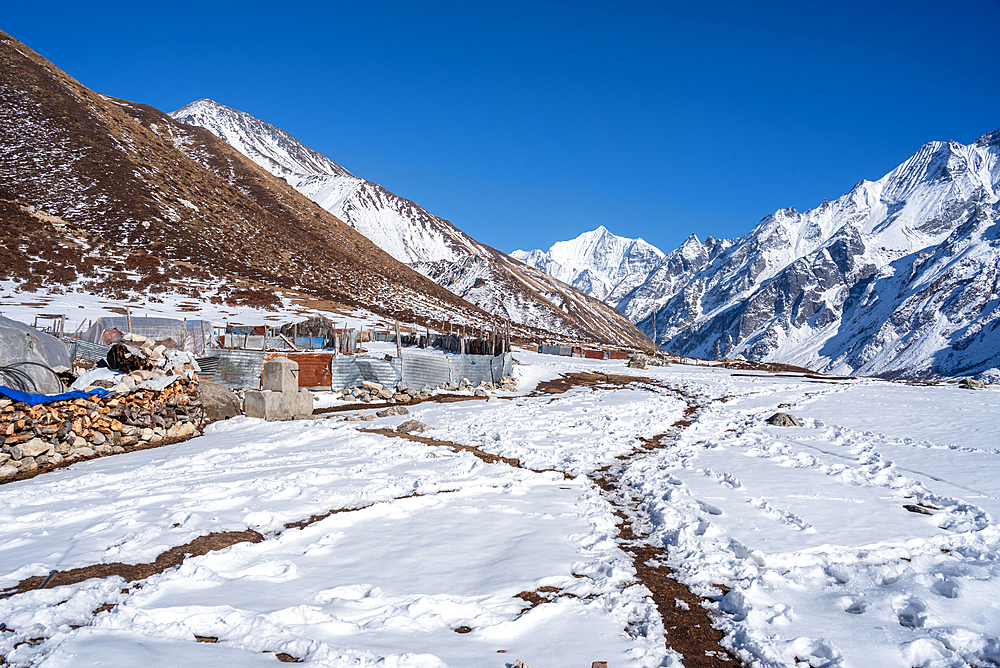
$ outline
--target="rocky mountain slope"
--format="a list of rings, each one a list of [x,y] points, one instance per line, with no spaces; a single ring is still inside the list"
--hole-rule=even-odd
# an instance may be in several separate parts
[[[245,113],[209,100],[198,100],[171,114],[176,121],[206,129],[356,229],[396,259],[407,264],[464,299],[494,315],[529,327],[549,330],[560,335],[615,344],[648,346],[650,342],[632,323],[604,303],[549,275],[516,261],[499,251],[476,241],[449,222],[374,183],[355,176],[346,169],[298,141],[287,132]]]
[[[486,312],[393,258],[364,236],[206,130],[181,123],[154,108],[94,93],[10,36],[0,32],[0,174],[0,232],[4,237],[1,279],[15,279],[25,288],[84,289],[120,299],[169,291],[235,304],[276,305],[284,298],[320,298],[338,309],[364,309],[401,322],[502,325],[501,318]],[[562,318],[561,336],[583,340],[622,339],[648,342],[628,321],[615,314],[623,324],[613,335],[583,319]],[[514,335],[535,339],[555,337],[549,330],[514,322]],[[331,168],[329,162],[314,157],[311,169]]]
[[[38,230],[8,226],[7,248],[21,248],[21,261],[5,267],[5,277],[20,277],[53,284],[92,279],[92,287],[124,291],[162,288],[171,281],[194,277],[229,286],[227,297],[274,301],[276,291],[302,292],[319,296],[348,307],[364,307],[399,320],[489,321],[490,316],[398,262],[348,226],[208,132],[179,123],[156,109],[94,93],[10,36],[0,33],[0,169],[6,210],[37,209],[70,232],[47,231],[63,250],[24,243]],[[36,227],[48,225],[45,218],[27,217]],[[110,257],[122,259],[109,270]]]
[[[663,257],[652,271],[644,263],[635,274],[643,280],[624,297],[611,292],[609,301],[647,332],[652,332],[652,312],[656,311],[656,340],[661,346],[679,354],[711,358],[740,357],[763,361],[780,361],[832,372],[891,376],[962,375],[1000,366],[1000,238],[1000,165],[1000,130],[965,145],[955,142],[931,142],[881,180],[859,182],[848,194],[804,213],[789,208],[764,218],[748,235],[732,240],[688,238],[680,247]],[[592,261],[581,243],[577,256],[566,262],[583,266]]]

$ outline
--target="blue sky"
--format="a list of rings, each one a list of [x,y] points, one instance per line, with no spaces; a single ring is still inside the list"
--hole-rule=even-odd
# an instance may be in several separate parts
[[[479,240],[507,251],[547,246],[602,224],[620,236],[640,236],[668,251],[688,236],[740,237],[775,209],[791,206],[804,210],[847,192],[859,179],[879,179],[930,139],[968,142],[1000,126],[1000,0],[960,2],[704,3],[387,2],[175,3],[22,3],[4,8],[0,27],[96,91],[171,111],[204,96],[272,122],[354,172],[448,219]]]

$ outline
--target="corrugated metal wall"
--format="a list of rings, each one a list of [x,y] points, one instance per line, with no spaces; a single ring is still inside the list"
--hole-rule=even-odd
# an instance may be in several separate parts
[[[483,381],[496,384],[505,376],[512,372],[513,358],[511,353],[507,353],[501,356],[477,355],[456,355],[448,357],[452,379],[456,382],[464,378],[468,379],[473,385],[477,385]]]
[[[260,351],[246,350],[216,350],[207,350],[206,353],[213,353],[218,352],[218,361],[215,374],[215,381],[231,389],[259,389],[261,384],[261,376],[264,352]]]
[[[109,351],[110,347],[77,339],[68,338],[63,340],[69,348],[73,359],[92,361],[98,361],[106,358]]]
[[[417,354],[404,352],[402,358],[402,379],[411,386],[418,389],[426,385],[436,387],[452,380],[451,369],[447,356],[441,355]]]
[[[484,382],[496,383],[513,372],[513,357],[510,352],[500,356],[478,355],[439,355],[412,353],[388,360],[378,357],[320,354],[272,353],[265,354],[261,351],[216,349],[205,351],[211,357],[205,360],[204,367],[209,367],[202,375],[232,389],[259,389],[263,361],[279,355],[286,356],[300,364],[300,387],[337,390],[356,387],[364,380],[376,382],[388,387],[394,387],[402,380],[417,389],[426,385],[434,387],[466,378],[474,385]]]
[[[383,358],[360,356],[338,356],[333,357],[331,363],[331,389],[336,390],[357,387],[362,380],[376,382],[388,387],[393,387],[400,381],[402,364],[398,358],[388,361]]]

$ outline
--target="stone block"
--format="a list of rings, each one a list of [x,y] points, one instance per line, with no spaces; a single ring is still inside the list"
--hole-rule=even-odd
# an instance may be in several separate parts
[[[244,398],[245,414],[249,417],[261,418],[268,421],[285,420],[290,419],[291,415],[288,409],[288,401],[284,393],[265,390],[261,391],[247,391]],[[312,405],[308,413],[312,412]]]
[[[262,388],[273,392],[286,393],[294,393],[298,391],[298,364],[286,357],[278,357],[264,362],[262,372]]]
[[[293,417],[303,417],[312,415],[314,406],[314,398],[312,393],[307,390],[303,389],[288,397],[290,404],[289,408]]]

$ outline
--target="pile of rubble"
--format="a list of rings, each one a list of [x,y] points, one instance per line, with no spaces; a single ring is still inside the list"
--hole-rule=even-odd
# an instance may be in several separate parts
[[[643,370],[648,368],[648,366],[668,366],[669,362],[659,355],[650,355],[643,353],[635,353],[630,359],[627,365],[628,367]]]
[[[340,392],[343,399],[366,403],[381,401],[406,404],[415,401],[422,401],[431,397],[435,389],[454,391],[473,390],[473,396],[486,397],[488,392],[494,390],[513,391],[517,389],[516,380],[512,377],[506,376],[496,385],[483,381],[478,387],[474,387],[468,379],[464,378],[459,382],[450,382],[440,385],[437,389],[427,384],[417,390],[405,382],[398,382],[395,387],[386,387],[376,382],[370,381],[362,381],[358,387],[345,389]]]

